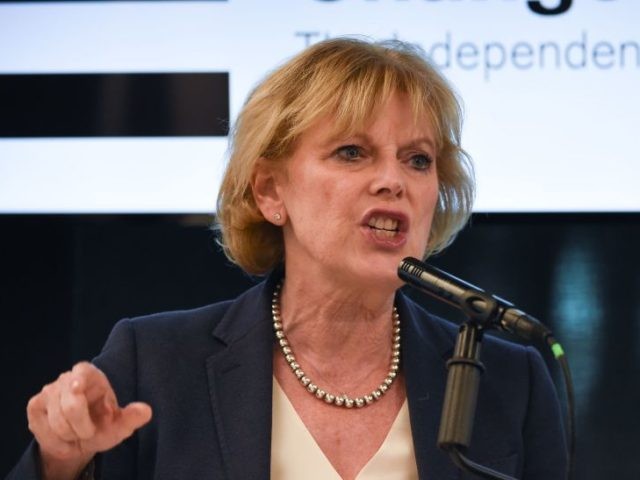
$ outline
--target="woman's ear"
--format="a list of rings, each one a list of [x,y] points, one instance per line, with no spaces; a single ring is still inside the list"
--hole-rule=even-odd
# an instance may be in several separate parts
[[[252,191],[256,204],[266,220],[275,225],[282,226],[286,220],[286,212],[280,190],[280,183],[282,180],[282,173],[265,158],[260,158],[257,162],[253,172],[251,184]]]

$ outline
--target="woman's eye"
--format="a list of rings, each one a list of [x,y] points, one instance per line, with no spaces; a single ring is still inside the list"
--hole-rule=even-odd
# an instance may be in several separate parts
[[[337,156],[344,160],[349,161],[353,161],[359,159],[362,155],[362,150],[360,146],[354,145],[347,145],[339,148],[336,151]]]
[[[424,154],[416,154],[411,156],[410,163],[412,167],[418,170],[427,170],[433,162],[431,156]]]

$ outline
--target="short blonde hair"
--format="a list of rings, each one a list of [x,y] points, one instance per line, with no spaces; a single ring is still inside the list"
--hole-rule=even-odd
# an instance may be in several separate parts
[[[415,46],[398,41],[372,42],[356,39],[339,38],[320,42],[305,50],[267,76],[250,94],[230,134],[230,157],[217,200],[217,218],[220,235],[219,241],[229,259],[251,274],[264,274],[284,260],[284,243],[282,229],[267,221],[258,208],[252,193],[251,182],[256,164],[261,157],[280,165],[293,151],[296,139],[317,120],[326,115],[333,115],[335,129],[349,135],[366,126],[381,105],[395,92],[407,94],[417,120],[425,114],[435,129],[437,148],[436,163],[439,182],[439,196],[425,257],[446,247],[466,222],[471,212],[475,190],[472,164],[460,144],[462,113],[457,96],[442,75],[429,63]]]

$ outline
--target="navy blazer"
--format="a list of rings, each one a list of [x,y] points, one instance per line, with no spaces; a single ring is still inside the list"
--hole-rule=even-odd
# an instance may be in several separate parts
[[[189,311],[171,312],[120,321],[114,328],[102,352],[94,361],[108,376],[122,405],[138,399],[153,407],[153,420],[122,444],[96,458],[96,477],[100,479],[227,479],[269,479],[270,466],[273,334],[270,316],[270,304],[275,278],[270,278],[236,299]],[[471,447],[467,454],[472,460],[524,480],[559,480],[565,478],[566,454],[557,398],[544,362],[536,350],[485,336],[482,357],[486,370],[482,378]],[[446,361],[451,356],[457,331],[456,326],[431,315],[399,292],[396,302],[402,323],[402,367],[405,374],[411,426],[418,470],[421,479],[448,480],[471,478],[460,473],[446,454],[437,448],[436,443],[447,375]],[[7,479],[37,479],[37,446],[34,442]]]

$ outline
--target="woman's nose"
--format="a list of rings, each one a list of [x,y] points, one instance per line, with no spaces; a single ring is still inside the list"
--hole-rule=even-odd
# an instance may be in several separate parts
[[[374,195],[385,195],[391,197],[401,197],[405,189],[404,179],[402,174],[400,161],[394,156],[389,155],[388,157],[378,158],[374,165],[374,173],[373,180],[371,184],[371,193]]]

